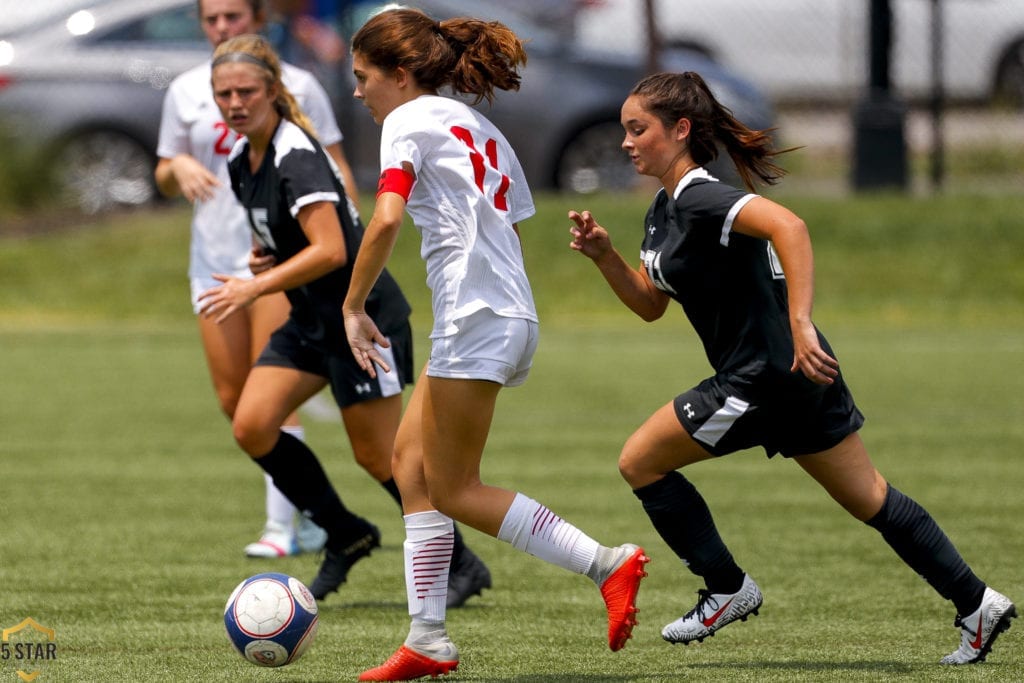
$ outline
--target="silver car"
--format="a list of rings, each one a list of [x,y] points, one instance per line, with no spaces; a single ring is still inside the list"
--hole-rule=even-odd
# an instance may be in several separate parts
[[[52,160],[80,207],[93,212],[117,206],[146,204],[157,197],[152,177],[162,101],[167,87],[174,76],[210,57],[210,49],[199,29],[194,0],[61,0],[60,11],[5,32],[0,21],[0,126],[14,127],[22,141],[34,141]],[[620,148],[619,108],[629,89],[645,74],[642,59],[579,49],[548,28],[515,13],[513,4],[480,0],[420,0],[408,3],[436,17],[473,16],[502,21],[527,40],[528,57],[520,92],[500,93],[486,113],[514,144],[534,189],[582,192],[627,188],[637,181],[635,171]],[[363,106],[353,98],[350,68],[346,62],[329,82],[347,154],[362,187],[374,187],[378,172],[379,130]],[[774,124],[771,106],[757,88],[695,52],[674,51],[664,54],[662,69],[699,71],[723,101],[749,126],[766,129]],[[338,30],[347,35],[386,3],[359,2],[353,12],[343,17]],[[716,172],[729,176],[730,164],[722,163]]]

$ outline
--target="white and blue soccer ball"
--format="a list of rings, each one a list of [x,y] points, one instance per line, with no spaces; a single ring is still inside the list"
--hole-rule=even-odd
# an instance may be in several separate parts
[[[229,639],[240,654],[247,660],[259,666],[280,667],[295,661],[302,656],[314,639],[318,628],[318,609],[315,599],[305,585],[293,577],[279,573],[260,573],[244,580],[234,589],[225,606],[224,621]]]

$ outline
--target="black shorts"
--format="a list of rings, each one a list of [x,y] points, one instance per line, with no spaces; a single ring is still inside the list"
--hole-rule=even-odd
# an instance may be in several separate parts
[[[377,377],[373,378],[359,366],[347,344],[343,344],[335,351],[327,352],[319,345],[310,343],[290,318],[284,325],[273,333],[268,343],[256,361],[255,366],[272,366],[296,369],[326,378],[331,387],[332,393],[339,408],[344,408],[360,402],[401,394],[405,385],[413,382],[413,355],[411,326],[407,323],[403,328],[386,334],[391,346],[380,351],[391,367],[391,373],[385,373],[377,366]]]
[[[790,457],[820,452],[835,446],[863,425],[864,417],[857,408],[848,388],[840,375],[831,385],[818,385],[808,382],[796,382],[773,390],[748,379],[729,375],[716,375],[674,399],[674,408],[682,426],[698,443],[716,457],[761,445],[770,458],[777,453]]]

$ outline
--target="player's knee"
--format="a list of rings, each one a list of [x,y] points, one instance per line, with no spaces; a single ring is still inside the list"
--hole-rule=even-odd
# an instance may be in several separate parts
[[[624,447],[619,457],[618,464],[619,473],[628,484],[633,488],[640,486],[649,479],[650,472],[641,451],[634,447],[633,439],[630,439]]]
[[[376,444],[359,444],[353,443],[353,455],[356,463],[370,474],[376,481],[385,481],[391,478],[392,469],[391,465],[392,459],[392,449]]]
[[[273,448],[279,436],[279,429],[269,429],[264,425],[252,420],[240,419],[236,416],[232,423],[234,440],[250,457],[258,457],[266,454]]]

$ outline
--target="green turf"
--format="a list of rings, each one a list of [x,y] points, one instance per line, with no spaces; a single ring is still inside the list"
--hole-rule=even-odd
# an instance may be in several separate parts
[[[381,525],[385,546],[354,570],[342,592],[323,604],[319,638],[301,662],[282,670],[259,670],[230,651],[220,613],[236,582],[269,568],[310,580],[318,565],[310,556],[261,563],[241,556],[262,525],[262,478],[235,446],[210,389],[187,301],[185,211],[174,209],[107,220],[86,229],[0,242],[0,520],[0,628],[30,617],[57,633],[58,660],[38,664],[0,659],[0,682],[37,665],[41,681],[346,681],[389,655],[406,631],[399,513],[387,495],[354,465],[339,423],[307,420],[309,438],[351,507]],[[591,265],[568,250],[564,210],[584,203],[541,197],[540,216],[524,226],[525,248],[543,319],[541,345],[529,383],[503,393],[484,462],[484,478],[535,497],[604,543],[641,542],[654,558],[639,600],[641,624],[624,652],[608,653],[601,599],[588,580],[568,574],[469,529],[466,540],[491,566],[496,587],[450,615],[449,628],[463,654],[457,681],[570,681],[1020,681],[1024,675],[1021,623],[1004,635],[985,665],[948,671],[935,663],[958,642],[951,609],[894,556],[873,530],[850,519],[794,465],[753,451],[691,468],[686,474],[702,489],[734,554],[767,595],[762,614],[699,645],[669,647],[657,633],[693,604],[698,584],[658,538],[614,466],[621,443],[652,411],[708,373],[699,345],[680,314],[646,325],[620,310]],[[792,199],[815,233],[818,259],[818,320],[826,329],[868,421],[863,435],[882,473],[932,511],[982,578],[1019,601],[1022,597],[1024,403],[1020,378],[1024,363],[1024,199],[850,200]],[[633,255],[644,199],[600,198],[585,202],[613,227],[622,251]],[[426,295],[412,231],[401,240],[393,269],[415,303],[418,340],[426,334]]]

